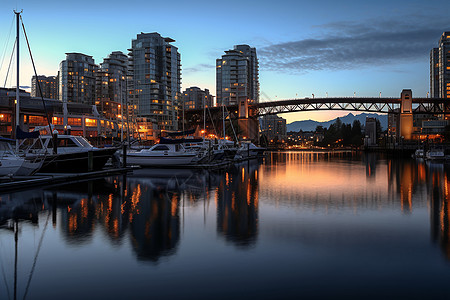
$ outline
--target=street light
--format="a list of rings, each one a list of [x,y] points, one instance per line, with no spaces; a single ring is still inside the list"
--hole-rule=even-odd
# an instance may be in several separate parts
[[[326,98],[328,98],[328,92],[326,92]]]
[[[381,90],[379,93],[379,98],[381,98]]]
[[[356,92],[354,92],[354,97],[356,97]]]

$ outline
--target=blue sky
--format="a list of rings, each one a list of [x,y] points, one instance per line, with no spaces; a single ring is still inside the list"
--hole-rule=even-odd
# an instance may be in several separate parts
[[[424,97],[429,89],[429,51],[436,46],[442,31],[450,31],[450,1],[414,1],[408,0],[394,1],[292,1],[288,0],[270,1],[141,1],[88,1],[18,0],[5,2],[0,7],[0,84],[3,88],[15,33],[13,28],[7,44],[13,17],[13,9],[23,9],[23,17],[39,74],[56,75],[60,63],[65,57],[65,52],[79,52],[92,55],[98,64],[112,51],[125,51],[131,46],[131,40],[140,32],[158,32],[163,36],[174,38],[181,54],[183,79],[183,89],[192,86],[207,88],[215,95],[215,60],[234,45],[245,43],[257,48],[260,66],[261,101],[316,96],[352,96],[355,91],[358,96],[378,97],[380,90],[383,96],[397,97],[403,88],[412,88],[413,96]],[[328,120],[348,112],[309,112],[280,115],[290,122],[303,119]],[[22,39],[21,85],[29,86],[33,71]],[[6,87],[15,86],[14,77],[10,75]]]

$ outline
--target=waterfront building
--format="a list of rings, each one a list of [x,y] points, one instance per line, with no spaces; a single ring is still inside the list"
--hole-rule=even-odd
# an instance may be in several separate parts
[[[439,98],[439,48],[433,48],[430,53],[430,97],[433,98]]]
[[[227,54],[216,60],[216,99],[217,105],[238,105],[243,101],[253,103],[259,103],[259,67],[256,49],[246,45],[235,45],[233,50],[224,51]]]
[[[191,109],[200,109],[204,108],[204,106],[208,107],[212,107],[213,105],[213,96],[210,94],[208,89],[202,90],[200,88],[196,87],[190,87],[185,90],[182,94],[182,103],[184,106],[184,110]]]
[[[137,38],[132,40],[132,45],[129,51],[129,61],[130,73],[128,85],[128,93],[130,104],[130,108],[134,110],[133,115],[147,120],[157,124],[159,130],[178,130],[178,108],[181,91],[181,61],[178,48],[170,44],[176,40],[163,37],[158,33],[153,33],[141,33],[137,35]]]
[[[128,58],[125,54],[119,51],[116,51],[111,53],[108,57],[104,59],[96,73],[96,100],[95,104],[100,114],[107,119],[121,121],[127,106],[126,103],[127,91],[126,82]]]
[[[366,117],[365,128],[365,137],[364,142],[365,140],[365,146],[372,146],[377,145],[377,126],[376,124],[377,120],[376,118]]]
[[[279,117],[276,115],[268,115],[261,117],[260,121],[261,129],[261,134],[266,136],[269,142],[273,142],[276,140],[281,141],[286,139],[287,133],[287,128],[286,119]]]
[[[21,108],[20,113],[20,125],[22,130],[26,131],[30,131],[38,127],[44,127],[48,125],[47,113],[53,126],[61,135],[66,129],[63,118],[67,118],[66,124],[71,126],[71,134],[84,136],[91,139],[95,144],[104,142],[111,143],[111,139],[118,137],[120,130],[121,123],[116,119],[106,119],[97,112],[96,106],[73,102],[64,103],[59,100],[44,98],[46,110],[44,108],[41,98],[33,97],[24,90],[20,90],[20,104]],[[11,137],[12,129],[11,123],[14,123],[12,104],[13,104],[16,98],[16,93],[15,89],[0,88],[0,136]],[[125,121],[123,126],[128,126]]]
[[[96,100],[95,95],[95,73],[98,67],[91,56],[80,53],[66,53],[66,59],[60,63],[59,76],[59,99],[65,102],[72,102],[90,105],[94,105]]]
[[[430,91],[432,97],[445,98],[450,98],[450,30],[442,34],[439,41],[439,47],[431,50],[430,57]]]
[[[37,97],[41,98],[42,97],[52,99],[58,99],[58,77],[56,76],[50,76],[38,75],[37,77],[35,76],[32,77],[31,88],[31,96],[33,97]],[[38,86],[38,82],[39,82],[40,88],[40,90]],[[40,92],[41,90],[42,94]]]

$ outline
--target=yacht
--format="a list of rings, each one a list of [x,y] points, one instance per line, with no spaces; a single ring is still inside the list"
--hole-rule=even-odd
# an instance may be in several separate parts
[[[424,150],[419,148],[419,149],[416,150],[413,156],[414,158],[419,159],[423,159],[425,155]]]
[[[444,150],[436,148],[437,149],[431,149],[426,152],[425,157],[426,160],[444,160],[445,158]]]
[[[63,135],[58,135],[56,145],[54,145],[52,136],[48,135],[44,135],[34,140],[26,146],[24,150],[26,157],[31,158],[44,155],[45,159],[39,172],[50,173],[64,173],[83,172],[101,170],[109,159],[114,155],[118,148],[113,147],[107,148],[99,148],[92,146],[83,136]],[[89,152],[92,156],[93,162],[92,168],[89,168]]]
[[[238,152],[237,154],[241,156],[243,158],[254,158],[261,157],[264,153],[266,149],[262,147],[257,146],[251,142],[241,142],[241,146],[239,147]]]
[[[131,151],[127,152],[127,163],[137,165],[148,167],[160,166],[183,166],[191,164],[198,156],[198,152],[194,151],[188,151],[181,143],[167,144],[160,144],[153,145],[150,149],[143,149],[139,151]]]

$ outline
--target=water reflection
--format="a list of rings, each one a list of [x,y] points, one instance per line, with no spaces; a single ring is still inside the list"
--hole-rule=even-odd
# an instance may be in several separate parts
[[[217,231],[229,241],[240,247],[245,247],[250,246],[255,243],[257,235],[258,229],[258,164],[253,163],[251,164],[242,164],[227,172],[224,179],[218,187],[217,198]]]
[[[443,253],[447,259],[450,259],[450,208],[449,204],[450,194],[449,187],[450,165],[442,165],[438,166],[433,164],[429,170],[432,170],[427,178],[430,184],[429,192],[430,214],[432,240],[439,244]]]
[[[317,213],[346,212],[354,214],[364,210],[399,212],[403,215],[411,215],[416,208],[429,207],[432,240],[439,245],[446,258],[450,259],[449,175],[450,166],[446,164],[427,163],[422,161],[391,159],[375,154],[359,154],[355,152],[289,152],[270,154],[262,165],[258,162],[244,163],[227,171],[142,169],[128,175],[37,190],[0,194],[0,226],[11,227],[11,220],[27,221],[37,225],[41,211],[50,211],[52,224],[61,232],[65,242],[70,245],[81,247],[92,243],[96,233],[100,231],[112,247],[118,247],[129,242],[137,260],[158,263],[162,257],[174,256],[180,246],[184,223],[184,207],[196,207],[209,201],[215,204],[215,233],[228,243],[239,248],[253,248],[258,242],[260,231],[260,206],[287,207]]]

